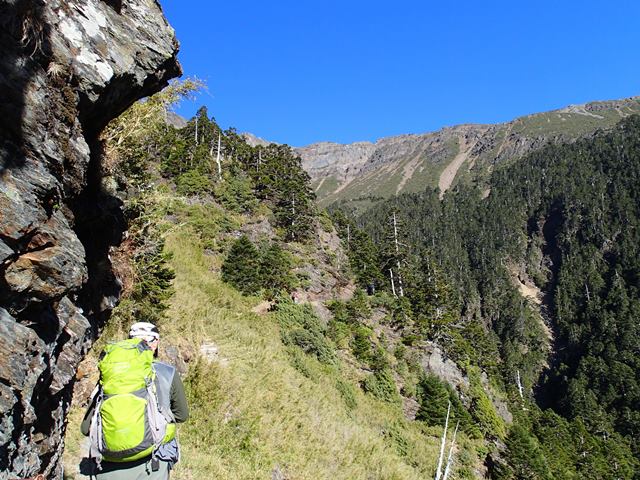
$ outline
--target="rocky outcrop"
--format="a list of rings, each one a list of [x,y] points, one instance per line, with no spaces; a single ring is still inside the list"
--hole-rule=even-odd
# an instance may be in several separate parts
[[[273,143],[275,143],[263,139],[252,134],[247,132],[248,133],[242,133],[241,135],[248,144],[253,147],[258,146],[267,146]]]
[[[467,375],[461,371],[454,361],[448,358],[437,344],[429,342],[421,352],[420,364],[425,372],[433,374],[449,384],[457,390],[461,397],[462,402],[469,408],[471,399],[466,394],[470,387],[471,383]],[[513,416],[509,410],[507,403],[502,399],[496,396],[490,384],[488,376],[484,372],[480,372],[480,383],[484,391],[490,399],[497,413],[506,423],[513,423]]]
[[[332,175],[342,182],[347,181],[363,168],[366,163],[375,151],[375,144],[368,142],[359,142],[345,145],[328,142],[322,142],[295,149],[296,153],[303,159],[303,166],[313,179],[321,178]]]
[[[181,72],[176,59],[177,45],[173,31],[167,24],[156,0],[0,0],[0,45],[3,53],[0,63],[0,263],[0,478],[22,478],[41,473],[48,478],[60,478],[66,412],[70,401],[76,368],[97,334],[119,295],[119,285],[110,267],[109,248],[119,243],[124,227],[119,201],[101,189],[101,145],[98,137],[106,124],[139,98],[154,93]]]

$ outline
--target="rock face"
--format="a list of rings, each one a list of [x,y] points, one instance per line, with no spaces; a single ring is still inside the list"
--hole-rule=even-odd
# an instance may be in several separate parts
[[[120,241],[124,226],[119,201],[101,190],[101,145],[98,137],[106,124],[139,98],[156,92],[181,71],[176,59],[178,45],[155,0],[0,0],[0,146],[0,478],[25,478],[42,472],[46,478],[60,478],[66,412],[70,401],[76,368],[117,300],[120,290],[109,260],[109,249]]]

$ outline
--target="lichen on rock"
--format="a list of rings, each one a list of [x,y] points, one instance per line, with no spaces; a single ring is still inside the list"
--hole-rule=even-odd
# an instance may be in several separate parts
[[[101,189],[101,144],[98,136],[106,125],[138,99],[155,93],[180,73],[175,36],[156,0],[131,0],[125,3],[115,0],[0,0],[0,44],[3,54],[0,60],[0,235],[0,478],[20,478],[42,473],[48,478],[60,478],[66,412],[69,406],[77,366],[99,332],[119,294],[120,286],[112,271],[109,256],[110,248],[118,244],[125,226],[118,199]]]

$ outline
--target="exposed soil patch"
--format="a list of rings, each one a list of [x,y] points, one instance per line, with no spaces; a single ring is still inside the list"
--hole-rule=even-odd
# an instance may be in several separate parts
[[[471,152],[477,141],[477,140],[469,145],[465,137],[459,137],[459,152],[444,170],[440,176],[439,183],[440,195],[440,199],[442,199],[445,193],[451,186],[459,169],[468,159]]]

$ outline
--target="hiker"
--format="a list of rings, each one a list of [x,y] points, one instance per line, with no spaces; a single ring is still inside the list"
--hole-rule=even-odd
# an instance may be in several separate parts
[[[169,472],[179,459],[179,447],[175,434],[176,424],[187,420],[189,412],[182,382],[174,367],[156,360],[158,355],[159,333],[156,326],[147,322],[137,322],[131,326],[128,340],[108,345],[102,355],[99,365],[101,378],[81,426],[82,433],[91,439],[90,457],[95,458],[96,463],[92,477],[101,480],[140,480],[144,479],[165,480],[169,478]]]

